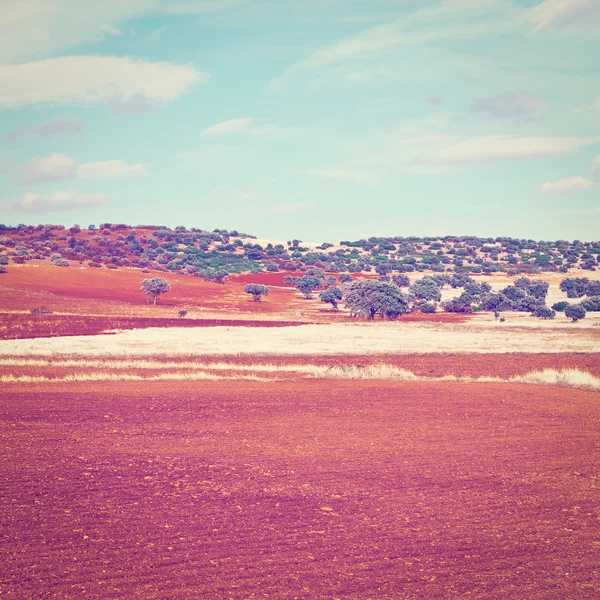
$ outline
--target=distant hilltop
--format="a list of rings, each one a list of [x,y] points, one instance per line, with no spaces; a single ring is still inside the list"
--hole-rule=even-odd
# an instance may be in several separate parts
[[[172,229],[162,226],[103,223],[83,228],[77,225],[67,228],[62,225],[19,225],[15,227],[0,225],[0,268],[29,261],[50,261],[58,267],[74,265],[111,269],[126,268],[172,272],[212,279],[221,279],[231,273],[249,273],[286,271],[295,272],[317,267],[331,273],[376,273],[381,276],[396,273],[419,272],[479,274],[505,273],[509,275],[538,274],[545,271],[566,273],[572,269],[595,270],[600,268],[600,242],[564,241],[539,241],[506,237],[482,238],[470,236],[419,237],[413,236],[377,237],[336,243],[308,244],[296,239],[280,243],[259,239],[255,236],[234,230],[218,229],[211,231],[181,226]]]

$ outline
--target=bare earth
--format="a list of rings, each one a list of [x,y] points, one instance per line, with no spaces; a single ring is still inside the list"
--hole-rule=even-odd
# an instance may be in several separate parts
[[[283,286],[273,285],[267,302],[252,303],[242,291],[249,275],[220,286],[189,278],[177,280],[162,306],[147,307],[139,293],[139,272],[73,269],[28,266],[1,276],[0,296],[0,598],[132,599],[229,598],[376,599],[589,600],[600,598],[600,319],[592,314],[574,325],[561,316],[551,323],[507,312],[504,324],[487,315],[410,315],[393,323],[357,323]],[[526,377],[545,368],[558,375],[537,380]],[[29,315],[42,304],[55,314]],[[564,298],[551,281],[552,301]],[[184,323],[176,317],[181,307],[190,311]],[[576,377],[567,381],[560,372],[573,369]],[[494,287],[507,285],[497,277]]]

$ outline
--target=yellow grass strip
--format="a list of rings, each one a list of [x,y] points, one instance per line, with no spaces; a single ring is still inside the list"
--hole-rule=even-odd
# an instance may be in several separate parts
[[[238,365],[222,363],[194,364],[194,370],[172,371],[149,375],[135,375],[122,372],[111,372],[108,368],[109,362],[119,363],[118,369],[124,369],[122,362],[127,362],[127,369],[140,369],[139,364],[135,361],[71,361],[81,367],[90,367],[92,363],[102,370],[90,373],[77,373],[56,377],[8,374],[0,376],[0,383],[82,382],[105,381],[214,380],[277,381],[276,372],[296,373],[307,379],[346,379],[415,381],[426,382],[490,383],[524,383],[540,385],[555,385],[600,391],[600,378],[589,373],[575,369],[565,369],[561,370],[547,369],[504,379],[492,376],[474,377],[449,375],[438,377],[417,376],[412,372],[392,365],[380,364],[365,366],[334,366],[330,367],[317,365]],[[209,372],[214,370],[219,371],[241,372],[239,375],[220,375]],[[261,377],[253,373],[273,373],[274,377]],[[67,366],[59,363],[68,361],[57,361],[44,366]],[[158,368],[154,365],[141,368]]]

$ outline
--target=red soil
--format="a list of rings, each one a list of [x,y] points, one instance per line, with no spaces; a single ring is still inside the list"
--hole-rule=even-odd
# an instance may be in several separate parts
[[[42,264],[10,268],[0,281],[0,313],[2,320],[0,339],[93,334],[107,329],[172,326],[179,309],[184,308],[191,312],[187,320],[176,320],[179,326],[193,326],[213,324],[220,320],[227,320],[229,325],[243,325],[245,321],[278,321],[282,323],[309,322],[315,323],[352,322],[346,311],[335,312],[316,298],[308,301],[290,287],[278,287],[286,273],[232,276],[222,285],[183,275],[166,276],[173,288],[162,296],[158,306],[146,306],[144,294],[139,290],[141,279],[166,275],[162,273],[142,273],[138,270],[126,269],[115,270],[99,269],[61,268]],[[416,313],[402,316],[399,320],[461,323],[469,318],[465,315],[441,313],[430,315]],[[254,302],[243,290],[247,282],[261,282],[269,285],[269,296],[260,302]],[[42,317],[22,313],[42,306],[59,315],[46,315]],[[110,320],[90,319],[90,315],[97,317],[110,315]],[[85,315],[85,322],[72,318],[72,315]]]
[[[306,323],[295,321],[276,321],[231,319],[147,318],[138,317],[94,316],[39,314],[28,315],[20,314],[5,314],[0,323],[0,339],[23,339],[43,337],[75,336],[80,335],[95,335],[108,331],[138,329],[154,327],[200,327],[223,326],[263,327],[277,327],[302,325]]]
[[[0,516],[2,520],[0,592],[6,598],[294,598],[453,598],[553,600],[597,598],[600,593],[598,553],[600,410],[596,393],[537,386],[495,384],[477,385],[339,381],[305,381],[273,384],[200,382],[68,384],[5,386],[1,399]]]

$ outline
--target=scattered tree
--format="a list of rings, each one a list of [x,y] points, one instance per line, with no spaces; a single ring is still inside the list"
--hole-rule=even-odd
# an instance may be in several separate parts
[[[326,290],[322,291],[319,296],[322,302],[330,303],[335,311],[339,310],[338,309],[338,302],[342,300],[343,296],[343,292],[339,287],[335,286],[331,286]]]
[[[571,319],[573,323],[579,320],[585,318],[586,314],[585,308],[582,305],[579,304],[575,305],[570,305],[566,308],[564,312],[566,317]]]
[[[552,305],[551,309],[557,312],[564,312],[565,310],[569,305],[570,304],[566,301],[560,301]]]
[[[390,283],[377,281],[360,280],[352,283],[345,297],[345,306],[350,309],[351,317],[362,316],[372,321],[378,313],[382,318],[394,319],[408,311],[408,300],[396,285]]]
[[[554,310],[546,306],[540,306],[535,310],[534,315],[539,318],[546,319],[554,319],[556,314]]]
[[[257,284],[249,283],[244,288],[244,292],[253,295],[253,301],[256,302],[262,301],[261,300],[262,295],[267,296],[269,292],[268,287],[262,284]]]
[[[312,292],[320,286],[322,280],[306,275],[298,280],[296,286],[299,291],[303,294],[306,299],[310,299],[312,296]]]
[[[189,312],[185,309],[180,309],[178,312],[178,314],[180,318],[184,318],[188,313]]]
[[[158,304],[160,295],[167,292],[171,289],[170,283],[163,278],[155,277],[150,279],[146,279],[141,282],[140,288],[146,295],[146,299],[147,303],[153,302],[154,305]]]

